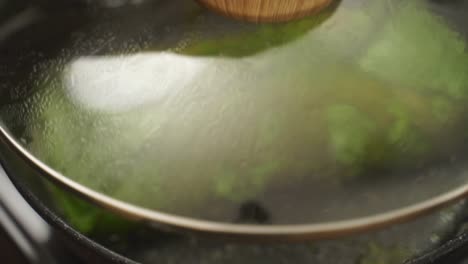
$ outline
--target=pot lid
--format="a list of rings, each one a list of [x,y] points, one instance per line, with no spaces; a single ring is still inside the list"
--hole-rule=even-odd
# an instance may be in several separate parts
[[[271,226],[323,224],[377,216],[437,199],[466,184],[467,177],[465,155],[468,84],[468,55],[466,51],[466,4],[455,2],[380,0],[345,0],[336,2],[318,14],[286,23],[274,24],[255,24],[233,20],[211,13],[190,0],[171,0],[109,10],[90,10],[79,12],[40,13],[26,27],[2,39],[1,53],[5,60],[1,62],[0,113],[2,128],[45,166],[82,187],[146,210],[203,221],[240,224],[263,224]]]

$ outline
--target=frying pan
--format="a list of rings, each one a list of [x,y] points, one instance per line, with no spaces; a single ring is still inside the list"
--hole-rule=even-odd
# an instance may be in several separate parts
[[[13,19],[0,31],[0,78],[0,134],[2,162],[9,171],[26,171],[23,181],[46,180],[45,187],[58,206],[67,207],[60,193],[64,190],[130,220],[173,230],[242,239],[295,240],[332,238],[383,227],[411,219],[459,200],[468,193],[465,149],[466,99],[468,92],[468,59],[466,51],[466,1],[383,1],[347,0],[337,1],[321,13],[301,20],[278,24],[251,24],[211,14],[190,0],[147,2],[141,5],[110,10],[89,9],[85,12],[31,11]]]

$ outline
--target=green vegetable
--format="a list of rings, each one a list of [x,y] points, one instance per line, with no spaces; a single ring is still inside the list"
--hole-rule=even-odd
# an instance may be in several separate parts
[[[283,45],[305,34],[311,29],[319,25],[331,15],[331,11],[326,11],[319,15],[280,25],[248,25],[256,28],[251,32],[243,32],[233,35],[231,34],[213,39],[203,40],[198,39],[192,40],[190,44],[186,44],[187,46],[177,51],[183,54],[199,56],[214,56],[219,55],[233,57],[239,57],[248,56],[275,46]],[[249,42],[245,43],[246,39]]]
[[[201,23],[192,23],[192,29],[174,51],[179,53],[192,56],[217,56],[238,58],[250,56],[267,51],[272,48],[279,47],[312,35],[316,42],[308,41],[313,45],[328,46],[336,52],[355,56],[363,48],[379,25],[391,15],[387,7],[387,0],[378,0],[363,6],[352,6],[339,7],[339,4],[332,5],[321,13],[295,21],[279,24],[262,24],[258,25],[241,23],[232,25],[229,31],[217,30],[226,33],[213,33],[206,30],[207,25]],[[310,48],[316,52],[324,52],[324,50]],[[212,27],[216,28],[215,24],[207,26]]]
[[[467,98],[468,92],[468,55],[466,51],[466,40],[459,34],[455,32],[439,17],[431,13],[422,1],[408,1],[394,16],[383,29],[378,40],[373,43],[364,57],[360,60],[360,64],[364,70],[388,81],[410,86],[425,91],[431,91],[457,99]]]
[[[429,153],[431,153],[429,141],[423,130],[417,127],[414,121],[410,111],[405,105],[392,104],[388,109],[389,113],[393,119],[391,125],[388,130],[387,141],[394,148],[394,155],[400,155],[401,152],[405,151],[406,161],[410,163],[423,157],[427,158]]]
[[[55,204],[61,211],[60,213],[64,216],[72,227],[84,234],[89,234],[96,237],[101,235],[105,236],[117,232],[122,235],[132,231],[137,225],[133,222],[125,220],[122,218],[88,203],[88,202],[76,197],[69,193],[60,189],[54,185],[48,184],[47,186],[53,196]]]
[[[410,257],[410,251],[402,247],[386,247],[374,244],[370,244],[368,251],[362,258],[359,264],[392,264],[403,263],[406,259]]]
[[[373,120],[368,117],[366,113],[361,112],[354,107],[349,105],[337,105],[329,107],[328,111],[328,126],[330,130],[330,142],[335,156],[338,162],[348,165],[355,165],[364,162],[369,152],[369,148],[377,132],[377,126]]]

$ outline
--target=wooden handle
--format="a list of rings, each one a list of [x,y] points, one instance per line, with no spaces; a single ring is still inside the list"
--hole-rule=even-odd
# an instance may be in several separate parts
[[[334,0],[196,0],[205,6],[222,14],[232,17],[255,22],[277,22],[286,21],[302,17],[320,10],[329,4]]]

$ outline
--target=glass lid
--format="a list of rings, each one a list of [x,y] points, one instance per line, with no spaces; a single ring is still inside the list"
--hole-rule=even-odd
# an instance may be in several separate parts
[[[466,101],[468,96],[467,3],[462,1],[344,0],[335,2],[318,14],[286,23],[256,24],[234,20],[212,13],[190,0],[166,0],[110,10],[89,10],[84,13],[74,12],[43,13],[32,23],[6,38],[0,38],[1,63],[0,110],[1,126],[38,160],[74,182],[119,201],[165,214],[221,223],[280,225],[300,225],[326,223],[379,215],[422,203],[465,185],[468,178],[466,158],[468,113]]]

